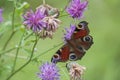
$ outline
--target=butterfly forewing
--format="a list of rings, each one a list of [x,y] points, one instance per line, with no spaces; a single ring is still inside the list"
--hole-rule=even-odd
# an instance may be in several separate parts
[[[83,21],[79,23],[76,28],[72,36],[74,39],[82,38],[83,37],[89,34],[90,30],[89,32],[88,23],[85,21]]]

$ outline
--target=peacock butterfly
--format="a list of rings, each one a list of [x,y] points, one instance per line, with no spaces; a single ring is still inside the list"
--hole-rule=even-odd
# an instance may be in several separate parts
[[[89,35],[89,31],[90,32],[88,27],[88,23],[85,21],[83,21],[79,23],[75,29],[72,35],[70,40],[66,40],[66,44],[63,45],[56,53],[57,54],[54,54],[51,60],[53,63],[61,62],[65,62],[69,60],[72,61],[78,60],[82,58],[86,52],[86,50],[88,50],[91,46],[93,44],[93,40],[92,36]]]

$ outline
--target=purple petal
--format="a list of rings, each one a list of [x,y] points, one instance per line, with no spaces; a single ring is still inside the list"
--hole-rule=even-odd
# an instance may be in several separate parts
[[[83,13],[86,8],[88,4],[88,1],[81,2],[80,0],[72,0],[68,7],[67,6],[66,10],[70,16],[74,18],[79,19],[83,16]]]
[[[24,20],[23,24],[27,27],[25,28],[32,29],[35,33],[37,31],[41,31],[42,27],[43,29],[44,23],[45,22],[42,22],[43,17],[44,19],[44,14],[43,16],[39,10],[38,9],[35,13],[31,10],[27,12],[25,13],[27,14],[23,15]]]
[[[40,73],[37,73],[38,77],[42,79],[43,80],[59,80],[59,76],[60,76],[58,72],[60,71],[58,69],[54,63],[49,63],[47,62],[43,64],[40,68]]]

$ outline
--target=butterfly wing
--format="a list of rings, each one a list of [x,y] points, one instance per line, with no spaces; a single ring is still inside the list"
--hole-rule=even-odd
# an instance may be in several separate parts
[[[85,55],[86,51],[90,48],[93,43],[93,39],[92,36],[88,35],[86,36],[82,37],[84,38],[75,39],[74,44],[77,46],[73,49],[75,50],[73,50],[77,57],[77,60],[80,59]],[[78,49],[79,49],[79,50],[78,51]]]
[[[77,46],[81,45],[81,46],[84,50],[88,50],[91,46],[93,44],[93,40],[92,36],[88,35],[86,36],[85,36],[82,38],[80,38],[75,40]]]
[[[82,47],[81,43],[78,44],[78,42],[77,44],[75,40],[77,39],[72,39],[74,40],[68,40],[67,42],[71,48],[70,55],[69,56],[69,60],[76,60],[80,59],[84,56],[85,52],[83,48]]]
[[[56,52],[57,53],[53,55],[52,60],[53,63],[60,62],[64,62],[68,60],[69,58],[70,50],[70,46],[69,48],[68,44],[66,44]]]
[[[66,40],[67,43],[64,45],[63,46],[63,47],[59,49],[56,53],[56,54],[53,55],[52,60],[53,63],[60,62],[65,62],[69,60],[77,60],[82,58],[86,52],[86,50],[88,50],[91,46],[93,44],[93,40],[92,36],[89,35],[89,31],[90,32],[88,27],[88,23],[85,21],[83,21],[79,23],[74,32],[72,35],[71,39],[70,40]]]
[[[75,60],[81,59],[84,55],[86,53],[86,49],[87,51],[91,46],[93,44],[93,40],[92,36],[89,35],[90,32],[88,27],[88,23],[85,21],[83,21],[79,23],[74,32],[72,36],[72,39],[68,41],[67,41],[73,49],[72,54],[74,51],[74,53],[77,57],[77,59]]]
[[[72,36],[74,39],[82,38],[83,37],[89,34],[90,30],[89,32],[88,23],[85,21],[83,21],[79,23],[74,32]]]

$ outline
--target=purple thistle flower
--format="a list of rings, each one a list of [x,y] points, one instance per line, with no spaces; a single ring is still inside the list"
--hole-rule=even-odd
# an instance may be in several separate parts
[[[41,31],[45,25],[43,21],[42,20],[44,17],[43,13],[42,15],[41,12],[38,10],[36,10],[35,14],[31,9],[29,12],[25,12],[27,13],[23,16],[24,18],[24,22],[23,23],[26,27],[28,29],[32,29],[34,32]]]
[[[83,12],[84,12],[88,4],[88,1],[81,2],[80,0],[72,0],[70,4],[69,5],[66,10],[70,16],[74,18],[79,19],[83,16]]]
[[[59,76],[60,76],[58,72],[59,72],[59,71],[56,65],[53,63],[51,63],[47,62],[43,64],[40,68],[40,73],[38,73],[38,77],[42,79],[43,80],[59,80]]]
[[[76,27],[75,25],[70,25],[70,26],[69,30],[68,28],[66,28],[66,32],[65,37],[64,35],[65,40],[70,40],[73,33]]]
[[[1,9],[0,9],[0,24],[3,20],[2,14],[3,10]]]

